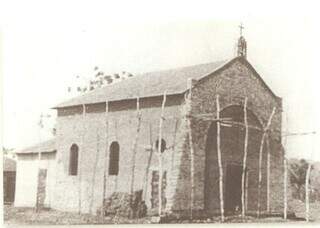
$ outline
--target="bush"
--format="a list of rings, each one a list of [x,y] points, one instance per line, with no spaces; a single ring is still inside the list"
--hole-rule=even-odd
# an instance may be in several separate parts
[[[113,193],[111,196],[106,199],[105,198],[104,207],[104,215],[107,216],[117,216],[129,218],[141,218],[147,215],[147,207],[145,203],[142,199],[142,190],[139,190],[134,192],[133,196],[132,197],[129,193],[117,192]]]

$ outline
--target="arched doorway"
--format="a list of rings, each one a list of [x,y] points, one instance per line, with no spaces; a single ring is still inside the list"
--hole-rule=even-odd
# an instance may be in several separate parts
[[[242,166],[244,147],[245,130],[243,126],[235,125],[221,125],[221,149],[224,178],[224,207],[226,213],[241,212],[241,178],[243,166]],[[217,155],[217,123],[213,122],[208,130],[206,146],[205,179],[205,196],[204,200],[205,208],[208,214],[213,214],[219,212],[220,208],[219,189],[219,175]],[[248,163],[253,163],[258,162],[260,141],[262,134],[259,130],[253,129],[249,129],[248,152]],[[237,105],[233,105],[221,110],[220,117],[225,118],[232,118],[232,121],[244,123],[244,116],[243,107]],[[252,111],[247,110],[248,122],[250,126],[262,127],[258,119]],[[247,168],[251,168],[249,164]]]

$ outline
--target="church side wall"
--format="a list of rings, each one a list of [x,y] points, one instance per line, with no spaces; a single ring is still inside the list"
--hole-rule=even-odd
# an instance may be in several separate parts
[[[86,114],[83,116],[79,107],[74,109],[62,110],[58,111],[57,128],[57,174],[56,189],[54,199],[54,208],[66,211],[78,211],[80,206],[82,213],[96,213],[101,206],[103,195],[103,176],[105,153],[107,159],[106,164],[107,176],[106,197],[110,196],[113,192],[125,192],[129,193],[130,189],[132,164],[132,150],[137,128],[136,100],[129,101],[109,102],[108,125],[108,132],[106,126],[105,104],[90,105],[86,106]],[[153,97],[155,98],[140,99],[140,105],[142,116],[141,121],[141,128],[138,140],[135,169],[134,190],[138,190],[143,189],[146,203],[149,210],[151,206],[151,179],[152,171],[158,169],[158,159],[156,151],[153,154],[149,170],[147,188],[145,188],[146,170],[151,149],[158,138],[162,97]],[[171,178],[171,173],[174,157],[173,149],[176,142],[175,135],[179,130],[179,119],[181,114],[180,105],[182,96],[168,96],[165,111],[165,118],[163,126],[163,138],[166,142],[167,149],[163,154],[163,160],[164,168],[167,172],[167,179]],[[114,141],[118,142],[120,146],[119,167],[119,174],[115,176],[108,175],[109,161],[109,145]],[[68,175],[69,163],[69,153],[71,145],[75,143],[79,146],[79,172],[77,176],[72,176]],[[170,191],[170,186],[167,184],[167,191]],[[81,200],[81,206],[79,203],[79,195]]]

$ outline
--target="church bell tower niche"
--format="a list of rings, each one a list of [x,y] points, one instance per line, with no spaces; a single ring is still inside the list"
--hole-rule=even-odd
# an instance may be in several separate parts
[[[238,40],[237,49],[237,56],[243,56],[245,59],[247,56],[247,43],[245,39],[242,34],[242,31],[244,28],[242,24],[241,23],[239,27],[240,29],[240,36]]]

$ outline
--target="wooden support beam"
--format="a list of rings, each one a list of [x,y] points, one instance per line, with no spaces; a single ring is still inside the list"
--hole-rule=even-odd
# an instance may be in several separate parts
[[[188,122],[189,134],[189,138],[190,156],[190,180],[191,184],[190,201],[190,219],[193,219],[193,215],[194,201],[195,183],[194,182],[194,156],[193,141],[192,134],[191,121],[189,118]]]
[[[283,137],[296,136],[302,136],[316,134],[316,131],[312,131],[314,132],[286,132],[282,135]]]
[[[109,108],[109,103],[110,102],[106,101],[105,114],[105,124],[106,138],[105,136],[106,144],[106,150],[104,155],[104,159],[103,166],[104,167],[103,172],[103,192],[101,211],[101,216],[103,219],[104,215],[104,201],[106,196],[106,192],[107,172],[107,157],[109,153],[108,154],[109,148],[109,143],[108,139],[109,135],[108,128],[109,130],[109,120],[108,116]]]
[[[217,119],[215,114],[193,114],[189,113],[187,117],[198,119],[206,120],[207,119],[211,121],[227,120],[232,120],[232,118],[227,118],[229,117]]]
[[[273,129],[269,129],[268,131],[273,133],[277,133],[282,134],[282,137],[295,136],[299,136],[312,134],[316,134],[316,132],[315,131],[311,132],[290,132],[277,130]],[[215,115],[210,113],[204,113],[202,114],[198,114],[192,115],[189,117],[205,121],[219,121],[216,117],[215,119]],[[240,122],[233,121],[232,122],[232,118],[222,118],[219,120],[224,121],[231,121],[229,124],[233,124],[244,127],[244,123]],[[262,132],[265,130],[255,126],[249,125],[249,129],[255,129],[260,131]],[[173,119],[179,119],[175,116],[166,116],[166,120]]]
[[[146,201],[146,196],[148,188],[148,183],[149,171],[152,159],[153,153],[153,148],[152,131],[152,123],[149,123],[149,135],[150,151],[148,160],[146,169],[144,185],[143,190],[144,188],[143,194],[144,192],[143,196],[144,195],[143,199]]]
[[[96,175],[97,167],[99,159],[100,149],[100,138],[99,131],[97,128],[96,141],[96,151],[93,170],[92,182],[91,189],[90,204],[89,209],[89,213],[92,214],[92,210],[94,198],[94,192],[96,185],[95,187]]]
[[[84,152],[85,151],[84,146],[84,139],[86,131],[86,120],[85,122],[86,109],[85,104],[82,105],[83,109],[82,118],[83,124],[83,128],[81,138],[81,144],[80,148],[81,148],[78,153],[78,189],[78,195],[79,193],[78,202],[78,213],[81,214],[81,204],[82,200],[81,196],[82,192],[82,188],[81,181],[82,183],[81,166],[82,165],[81,160],[82,156],[81,156]]]
[[[195,184],[194,181],[194,150],[193,146],[192,129],[192,125],[191,118],[187,116],[188,134],[190,154],[190,180],[191,184],[190,199],[190,218],[192,221],[193,217],[194,199]],[[192,109],[192,82],[190,79],[188,82],[189,89],[189,93],[188,96],[185,96],[185,102],[187,106],[187,114],[191,115]]]
[[[306,173],[305,188],[305,201],[306,213],[305,218],[308,223],[310,219],[309,209],[310,205],[309,204],[309,197],[310,189],[309,185],[311,169],[312,167],[312,165],[309,161],[308,168]]]
[[[284,220],[287,220],[287,159],[285,154],[284,157]]]
[[[134,188],[135,174],[136,159],[137,147],[139,136],[141,125],[141,116],[140,109],[139,96],[137,99],[136,109],[137,108],[136,113],[137,111],[137,124],[135,138],[132,147],[132,157],[131,162],[132,160],[131,171],[131,176],[130,193],[130,207],[132,207],[133,201]]]
[[[272,119],[275,113],[276,108],[274,107],[271,114],[270,115],[266,126],[262,135],[260,146],[259,155],[259,172],[258,189],[258,207],[257,216],[260,217],[261,209],[261,193],[262,175],[262,161],[263,149],[266,135],[267,131],[269,128],[271,124]]]
[[[232,121],[232,118],[222,118],[218,119],[214,117],[201,117],[201,118],[193,116],[194,115],[191,115],[187,116],[187,118],[191,118],[204,121],[216,122],[218,121],[222,122],[223,121]]]
[[[287,172],[288,171],[287,164],[286,150],[287,148],[287,137],[284,137],[284,141],[283,156],[284,174],[284,186],[283,184],[284,190],[284,211],[283,216],[284,220],[287,220],[287,188],[288,175]],[[288,121],[287,115],[286,117],[286,122]],[[286,123],[286,127],[287,125],[288,127],[288,123]]]
[[[282,137],[297,136],[307,135],[312,134],[316,134],[316,132],[315,131],[311,132],[289,132],[276,130],[272,129],[274,130],[269,129],[268,131],[270,132],[277,133],[281,133],[282,135]],[[206,113],[202,114],[198,114],[189,116],[192,118],[199,119],[203,121],[211,121],[216,122],[214,121],[219,121],[216,117],[215,119],[215,115],[209,113]],[[220,118],[221,122],[226,121],[230,121],[230,123],[229,122],[225,122],[225,124],[234,124],[240,126],[245,127],[244,124],[244,123],[233,121],[232,122],[232,118]],[[255,129],[263,132],[265,130],[255,126],[249,125],[249,129]],[[166,120],[172,119],[176,120],[179,119],[178,117],[174,116],[166,116]],[[148,124],[150,122],[141,120],[143,123],[147,123]]]
[[[261,132],[265,131],[264,130],[257,126],[255,126],[247,124],[247,127],[244,123],[235,121],[226,120],[222,120],[221,123],[229,124],[242,127],[245,129],[245,128],[257,130]]]
[[[174,165],[174,158],[175,152],[176,140],[178,128],[179,121],[177,118],[175,121],[174,135],[173,138],[172,150],[171,163],[171,171],[173,171]]]
[[[159,206],[158,210],[159,216],[160,218],[162,215],[162,178],[163,174],[162,159],[162,153],[161,149],[162,145],[162,128],[164,117],[164,112],[166,101],[166,90],[163,95],[163,99],[161,109],[161,115],[159,123],[159,133],[158,146],[158,150],[159,168],[159,176],[158,195],[158,202]]]
[[[247,171],[246,174],[245,190],[245,211],[248,211],[248,187],[249,181],[248,183],[249,179],[249,171]]]
[[[199,114],[191,115],[191,113],[189,113],[190,116],[194,118],[215,118],[216,117],[215,114],[211,113],[207,113]]]
[[[270,158],[271,154],[270,153],[270,142],[269,135],[267,135],[266,143],[267,151],[267,212],[270,213],[270,161],[271,163]]]
[[[221,154],[220,129],[220,122],[217,122],[217,152],[219,171],[219,191],[220,203],[221,221],[224,222],[224,203],[223,184],[223,171]],[[216,98],[216,114],[218,120],[220,117],[220,110],[219,95],[217,95]]]
[[[246,217],[245,216],[246,209],[245,206],[245,185],[246,167],[247,158],[248,142],[248,133],[249,128],[248,128],[247,109],[247,98],[246,96],[244,103],[244,115],[245,133],[244,147],[243,164],[242,176],[241,195],[242,213],[242,218]]]

